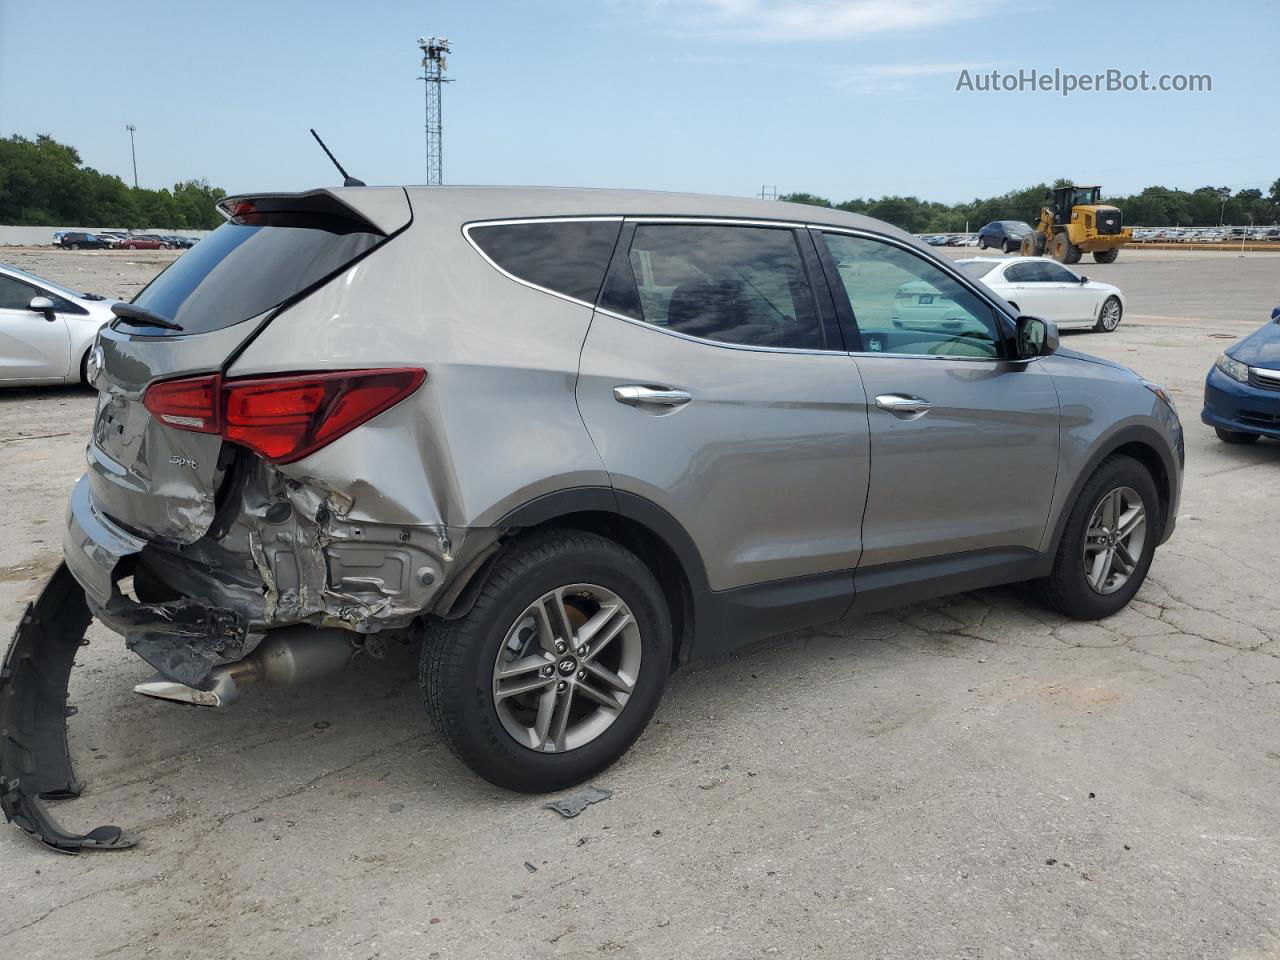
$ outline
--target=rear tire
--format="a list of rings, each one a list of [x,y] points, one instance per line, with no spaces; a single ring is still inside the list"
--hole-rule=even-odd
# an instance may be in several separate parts
[[[1137,592],[1147,575],[1162,524],[1159,496],[1153,479],[1147,468],[1131,457],[1116,455],[1104,461],[1085,484],[1072,508],[1057,551],[1052,573],[1035,583],[1036,592],[1046,605],[1069,617],[1080,620],[1096,620],[1112,615],[1125,607]],[[1114,532],[1127,554],[1127,559],[1118,550],[1113,553],[1119,565],[1105,564],[1105,573],[1114,569],[1116,579],[1123,575],[1123,582],[1103,582],[1101,588],[1092,584],[1085,562],[1096,561],[1099,550],[1105,553],[1103,529]],[[1107,520],[1104,505],[1110,496],[1119,496],[1124,503],[1132,504],[1139,500],[1143,511],[1140,526],[1122,536],[1125,525]],[[1118,510],[1118,521],[1126,514]]]
[[[1119,252],[1119,248],[1112,248],[1110,249],[1094,251],[1092,255],[1095,262],[1105,264],[1113,263],[1117,259]]]
[[[1256,443],[1260,439],[1260,435],[1255,433],[1228,430],[1220,427],[1215,427],[1215,432],[1218,438],[1223,442],[1230,444],[1239,444],[1244,445]]]
[[[77,243],[72,243],[69,248],[74,251],[78,251],[80,249],[80,245]]]
[[[673,637],[669,611],[659,584],[644,563],[619,544],[594,534],[575,530],[547,530],[520,541],[501,554],[471,610],[457,621],[431,620],[421,654],[420,685],[428,709],[447,746],[473,771],[498,786],[525,793],[553,791],[584,781],[614,763],[644,731],[664,691],[672,660]],[[531,624],[542,622],[530,610],[552,611],[545,619],[550,623],[557,607],[567,610],[567,620],[590,619],[574,602],[545,606],[547,595],[567,586],[591,585],[621,602],[639,633],[597,643],[600,660],[579,657],[578,666],[603,665],[618,679],[624,666],[604,662],[610,650],[629,650],[632,687],[620,709],[603,708],[582,692],[584,671],[559,669],[575,650],[555,653],[533,672],[519,674],[536,684],[547,666],[556,671],[544,684],[519,695],[506,694],[500,707],[497,693],[499,669],[544,656],[544,632]],[[546,738],[539,749],[517,739],[513,726],[536,737],[545,698],[551,701],[549,724],[554,731],[562,696],[557,690],[564,677],[567,733]],[[573,646],[583,624],[578,623],[568,641]],[[587,593],[568,593],[570,602]],[[546,635],[553,641],[567,631]],[[608,630],[606,626],[595,637],[599,641]],[[595,683],[594,672],[585,685]]]

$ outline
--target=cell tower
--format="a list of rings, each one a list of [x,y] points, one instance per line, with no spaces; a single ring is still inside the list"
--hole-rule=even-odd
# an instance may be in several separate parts
[[[419,37],[418,44],[423,55],[421,64],[425,73],[419,79],[425,81],[425,127],[427,178],[427,185],[438,185],[442,183],[442,131],[441,92],[442,84],[450,81],[444,75],[447,69],[446,54],[451,53],[448,38],[427,38]]]

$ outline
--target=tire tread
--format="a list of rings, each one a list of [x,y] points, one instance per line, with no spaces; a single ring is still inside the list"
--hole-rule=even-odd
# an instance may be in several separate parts
[[[1076,599],[1070,596],[1072,586],[1069,577],[1075,577],[1075,554],[1078,547],[1077,527],[1088,523],[1089,517],[1085,513],[1091,510],[1109,473],[1119,468],[1139,470],[1146,476],[1154,488],[1154,479],[1147,468],[1137,460],[1124,454],[1115,454],[1104,459],[1086,482],[1074,504],[1055,553],[1052,573],[1035,582],[1036,593],[1045,605],[1062,614],[1077,619],[1090,620],[1099,618],[1098,614],[1081,609]],[[1160,519],[1157,511],[1147,513],[1153,552]],[[1145,580],[1147,571],[1143,570],[1142,577],[1134,593]]]
[[[475,615],[498,602],[526,576],[536,569],[568,553],[600,551],[608,552],[643,578],[652,579],[652,588],[660,598],[661,592],[651,572],[636,556],[620,544],[594,533],[566,528],[549,528],[531,533],[511,546],[499,559],[467,615],[456,620],[430,619],[426,625],[419,675],[419,688],[433,723],[452,753],[467,766],[488,779],[493,753],[463,734],[463,719],[459,712],[448,708],[448,692],[464,688],[466,683],[465,653],[470,646],[484,642],[483,617]],[[532,792],[541,789],[536,784],[512,787]],[[628,744],[638,737],[645,727],[642,723]],[[491,746],[501,749],[495,740]]]

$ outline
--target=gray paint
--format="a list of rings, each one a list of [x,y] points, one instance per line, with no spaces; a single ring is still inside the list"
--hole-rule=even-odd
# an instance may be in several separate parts
[[[167,582],[241,610],[257,629],[302,621],[368,632],[398,628],[457,592],[455,580],[502,535],[497,519],[543,494],[579,487],[614,488],[646,497],[677,520],[697,544],[712,590],[722,590],[974,551],[1044,551],[1081,471],[1117,428],[1142,423],[1175,448],[1177,421],[1130,371],[1065,356],[1015,363],[951,357],[912,358],[751,349],[698,341],[594,311],[502,275],[465,241],[463,227],[480,220],[559,216],[700,217],[818,223],[887,236],[956,274],[915,238],[865,217],[805,206],[675,194],[520,188],[411,188],[399,190],[339,189],[333,194],[399,235],[265,324],[253,321],[197,337],[135,338],[104,336],[108,359],[102,404],[122,403],[127,431],[101,448],[119,469],[98,462],[90,472],[94,500],[131,526],[157,537],[192,544],[184,554],[157,547],[154,563]],[[284,467],[260,464],[228,509],[231,522],[211,536],[217,441],[153,424],[135,400],[149,380],[217,368],[240,348],[227,375],[421,364],[428,379],[410,399],[309,457]],[[613,389],[627,384],[683,389],[692,399],[672,412],[619,403]],[[909,422],[874,407],[870,399],[886,391],[918,394],[934,404],[926,417]],[[80,578],[111,555],[90,545],[91,523],[66,546]],[[199,469],[171,470],[154,455],[196,458]],[[227,575],[199,576],[183,557],[196,556]],[[287,501],[289,521],[271,523],[266,507]]]

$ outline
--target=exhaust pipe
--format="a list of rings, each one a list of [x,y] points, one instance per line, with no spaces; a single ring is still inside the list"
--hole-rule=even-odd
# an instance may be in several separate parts
[[[342,668],[350,663],[356,649],[350,633],[334,627],[319,628],[302,625],[272,630],[250,655],[241,660],[213,667],[210,690],[201,690],[158,676],[135,686],[135,692],[155,698],[212,707],[228,706],[239,699],[241,685],[258,683],[264,686],[284,687],[314,679]]]

